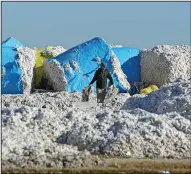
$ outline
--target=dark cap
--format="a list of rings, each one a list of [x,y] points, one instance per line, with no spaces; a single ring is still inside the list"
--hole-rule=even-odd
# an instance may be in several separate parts
[[[107,65],[103,62],[101,62],[101,66],[107,67],[105,66]]]

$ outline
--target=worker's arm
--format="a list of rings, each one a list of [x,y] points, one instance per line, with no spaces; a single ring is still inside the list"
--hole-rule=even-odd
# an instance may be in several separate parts
[[[111,85],[113,85],[114,84],[113,79],[109,71],[107,73],[107,77],[110,81]]]
[[[97,79],[97,70],[96,73],[95,73],[93,78],[89,85],[92,85]]]

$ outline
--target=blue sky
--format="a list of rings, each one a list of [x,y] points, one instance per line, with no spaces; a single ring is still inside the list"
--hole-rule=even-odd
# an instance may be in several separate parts
[[[108,44],[120,44],[127,47],[150,48],[160,44],[183,44],[190,45],[190,2],[2,2],[2,41],[11,36],[15,38],[28,47],[36,47],[43,48],[49,45],[56,46],[60,45],[66,48],[70,48],[83,42],[99,36],[105,39]]]

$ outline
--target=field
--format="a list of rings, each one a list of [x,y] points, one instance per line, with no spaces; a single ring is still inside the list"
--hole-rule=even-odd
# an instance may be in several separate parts
[[[48,174],[99,174],[97,173],[104,174],[159,174],[161,170],[162,171],[169,171],[173,174],[190,174],[191,168],[191,161],[189,160],[171,160],[173,159],[165,160],[160,159],[155,160],[151,159],[129,159],[119,158],[121,159],[113,158],[107,158],[106,161],[109,167],[105,168],[88,168],[58,169],[52,168],[40,169],[36,168],[30,169],[3,169],[2,173],[7,174],[13,173],[15,174],[22,173],[26,174],[31,173],[35,174],[39,173]]]

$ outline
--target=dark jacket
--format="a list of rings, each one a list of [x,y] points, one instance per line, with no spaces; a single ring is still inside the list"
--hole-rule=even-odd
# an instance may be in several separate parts
[[[103,70],[100,68],[96,71],[96,72],[91,82],[90,81],[90,85],[94,83],[96,80],[96,88],[102,89],[106,88],[107,82],[107,77],[110,81],[111,85],[115,84],[114,83],[112,78],[111,75],[107,69]]]

